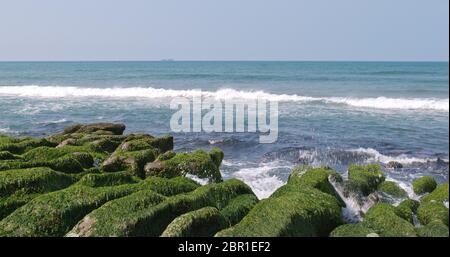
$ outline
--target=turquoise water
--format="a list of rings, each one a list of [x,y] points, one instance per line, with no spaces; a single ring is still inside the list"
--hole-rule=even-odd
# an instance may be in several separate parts
[[[390,179],[406,183],[417,177],[429,173],[441,181],[448,180],[448,162],[449,148],[449,63],[379,62],[177,62],[0,62],[0,133],[37,136],[54,133],[75,122],[98,122],[103,121],[122,122],[127,124],[127,132],[144,132],[157,135],[170,133],[169,120],[174,111],[167,107],[172,96],[191,96],[198,89],[220,99],[237,98],[251,99],[256,96],[279,101],[279,138],[275,144],[258,144],[258,134],[248,133],[175,133],[177,150],[182,151],[217,146],[223,149],[226,155],[222,170],[225,177],[238,177],[251,185],[258,195],[264,197],[286,181],[290,168],[295,164],[329,165],[345,173],[346,167],[351,163],[367,163],[376,162],[383,165],[394,159],[406,165],[404,169],[395,171],[384,168]]]

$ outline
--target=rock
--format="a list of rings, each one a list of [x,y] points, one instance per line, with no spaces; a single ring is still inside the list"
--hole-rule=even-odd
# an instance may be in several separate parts
[[[13,154],[8,151],[1,151],[0,154],[0,160],[14,160],[21,159],[21,157]]]
[[[361,192],[365,196],[366,196],[375,191],[381,183],[385,181],[385,177],[381,170],[379,165],[374,164],[370,164],[365,166],[359,165],[350,165],[348,169],[348,178],[349,180],[345,190],[348,192]]]
[[[227,206],[220,211],[227,221],[230,227],[234,225],[241,221],[243,217],[245,217],[252,208],[259,202],[257,197],[253,194],[244,194],[236,197],[232,199]]]
[[[63,141],[56,146],[56,148],[60,148],[68,145],[76,145],[76,141],[77,143],[76,139],[70,138],[68,139],[67,139]]]
[[[377,189],[378,191],[389,195],[396,198],[404,198],[408,196],[407,192],[396,184],[395,182],[389,181],[385,181],[380,184],[379,185]]]
[[[447,208],[445,207],[443,203],[433,202],[428,202],[424,203],[421,203],[418,209],[417,210],[417,217],[420,222],[422,225],[426,225],[434,221],[439,221],[443,223],[448,226],[449,222],[449,212]]]
[[[430,176],[425,176],[418,179],[414,180],[412,184],[414,192],[417,194],[421,194],[428,193],[432,192],[437,186],[437,184],[434,178]]]
[[[448,202],[449,200],[449,183],[445,183],[441,185],[440,185],[433,191],[429,194],[424,196],[420,199],[422,203],[427,202],[437,202],[442,203],[446,201]]]
[[[231,179],[222,183],[208,185],[200,187],[189,193],[176,195],[158,202],[147,203],[140,194],[132,195],[122,198],[116,200],[99,208],[88,215],[76,226],[72,230],[71,234],[75,234],[79,236],[160,236],[171,222],[179,216],[208,206],[220,209],[228,205],[229,201],[237,196],[244,194],[252,194],[251,189],[242,182],[235,179]],[[149,179],[159,181],[173,181],[168,179],[152,177],[145,180]],[[90,222],[89,229],[86,229],[84,225],[86,219]],[[157,192],[150,187],[142,185],[145,189]],[[156,186],[161,183],[152,183]],[[110,214],[115,212],[115,216]]]
[[[348,224],[342,225],[333,230],[330,234],[330,237],[371,237],[375,234],[378,236],[374,230],[365,226],[361,223],[356,223],[358,224]]]
[[[394,212],[400,217],[408,221],[412,224],[414,224],[414,213],[415,215],[420,204],[419,202],[411,199],[408,199],[403,201],[396,207],[395,208]]]
[[[403,166],[400,162],[394,161],[390,161],[389,163],[388,161],[387,167],[389,168],[396,169],[394,170],[398,169],[402,169],[403,167]]]
[[[417,236],[413,225],[409,222],[403,219],[396,215],[394,207],[388,204],[384,203],[379,203],[370,208],[366,214],[363,222],[362,222],[364,226],[368,227],[376,231],[380,236],[385,237],[412,237]]]
[[[206,207],[190,212],[189,212],[178,217],[171,222],[161,235],[161,237],[190,237],[194,236],[207,237],[212,236],[218,231],[227,227],[228,226],[228,222],[219,211],[216,207]]]
[[[87,174],[80,179],[77,183],[77,185],[80,185],[94,187],[98,187],[113,186],[125,184],[129,184],[138,183],[139,179],[126,172],[116,172],[114,173],[91,174]]]
[[[178,153],[168,159],[162,160],[160,159],[153,163],[148,163],[144,168],[146,176],[160,176],[169,178],[179,176],[183,176],[187,174],[191,174],[203,179],[206,178],[212,182],[218,182],[223,181],[217,164],[221,164],[223,153],[221,155],[219,150],[214,150],[208,153],[202,150],[198,150],[192,153]]]
[[[424,226],[420,227],[416,229],[417,232],[420,237],[444,237],[448,238],[449,236],[449,228],[441,222],[439,221],[433,221],[428,224]]]
[[[68,133],[93,133],[97,131],[107,131],[111,132],[115,135],[122,135],[125,129],[126,128],[124,124],[104,123],[96,123],[92,124],[84,125],[80,127],[78,126],[80,125],[74,125],[73,129],[69,127],[70,132]],[[63,132],[67,134],[66,129],[65,132]],[[76,130],[74,129],[79,128]]]

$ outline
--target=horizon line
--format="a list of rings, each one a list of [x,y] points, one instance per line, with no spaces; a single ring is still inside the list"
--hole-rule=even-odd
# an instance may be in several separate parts
[[[329,59],[303,60],[291,59],[293,60],[273,59],[232,59],[228,60],[218,59],[176,59],[168,58],[166,59],[78,59],[80,60],[72,59],[63,59],[59,60],[55,59],[51,60],[40,59],[32,60],[0,60],[0,63],[11,62],[437,62],[448,63],[450,60],[392,60],[394,59],[386,60],[335,60]]]

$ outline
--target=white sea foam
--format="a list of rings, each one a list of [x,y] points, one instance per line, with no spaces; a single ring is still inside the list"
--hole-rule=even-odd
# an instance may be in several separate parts
[[[403,164],[422,163],[430,161],[434,161],[430,159],[411,157],[403,154],[398,156],[392,156],[384,155],[372,148],[359,148],[357,149],[353,149],[349,151],[353,152],[362,153],[367,155],[369,157],[368,161],[373,162],[388,163],[392,161],[394,161],[399,162]]]
[[[76,87],[48,86],[28,85],[26,86],[0,86],[0,95],[6,95],[28,97],[62,98],[69,97],[93,97],[116,98],[151,98],[151,99],[183,96],[188,97],[198,96],[211,97],[218,99],[241,99],[245,100],[261,98],[273,101],[286,102],[321,102],[331,104],[340,104],[363,108],[386,109],[413,109],[449,111],[449,99],[423,98],[389,98],[385,97],[363,98],[329,97],[317,97],[303,96],[295,94],[291,95],[287,94],[274,94],[261,91],[244,91],[232,89],[222,89],[215,91],[202,91],[194,89],[184,90],[178,90],[147,87],[111,88],[92,88]]]
[[[285,184],[280,178],[270,173],[272,171],[275,169],[284,168],[292,168],[277,161],[269,163],[262,163],[257,167],[247,168],[243,168],[233,174],[233,177],[240,179],[250,186],[255,194],[259,199],[263,199],[269,197],[274,191],[280,187]]]

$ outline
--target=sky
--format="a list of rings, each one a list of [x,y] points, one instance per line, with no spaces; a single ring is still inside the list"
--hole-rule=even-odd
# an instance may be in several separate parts
[[[41,0],[0,0],[0,61],[41,60],[159,60],[164,59],[187,60],[284,60],[389,61],[449,61],[449,0],[241,0]]]

